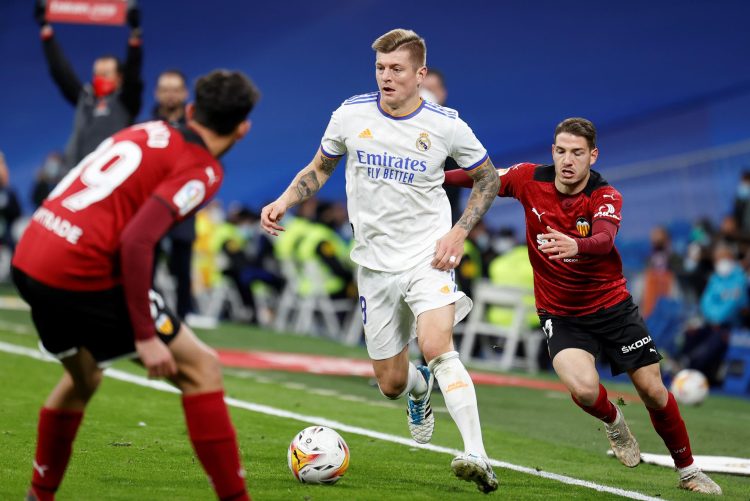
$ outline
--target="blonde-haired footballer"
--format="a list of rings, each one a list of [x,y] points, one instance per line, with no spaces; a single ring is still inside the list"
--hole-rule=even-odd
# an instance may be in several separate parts
[[[329,178],[340,160],[345,157],[348,210],[354,232],[353,261],[359,265],[357,278],[367,347],[381,391],[389,400],[407,396],[408,423],[413,438],[422,444],[430,441],[435,423],[429,399],[434,380],[438,381],[448,409],[463,438],[465,452],[452,460],[452,469],[459,478],[476,482],[482,492],[496,491],[499,483],[488,461],[482,439],[476,396],[472,380],[459,358],[452,341],[453,326],[467,315],[473,303],[455,286],[454,269],[459,265],[466,236],[491,205],[499,187],[497,174],[486,151],[456,111],[421,99],[418,90],[427,72],[425,41],[412,31],[397,28],[379,37],[371,46],[376,53],[375,74],[379,91],[348,98],[332,115],[316,155],[278,199],[263,209],[260,224],[273,236],[284,229],[278,223],[289,208],[313,196]],[[457,224],[451,228],[451,209],[443,187],[445,158],[451,156],[475,182],[466,209]],[[408,359],[408,343],[415,335],[428,366],[417,367]]]

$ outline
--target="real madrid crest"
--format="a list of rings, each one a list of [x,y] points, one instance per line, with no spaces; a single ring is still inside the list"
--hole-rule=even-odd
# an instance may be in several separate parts
[[[581,237],[585,237],[589,235],[591,226],[589,222],[583,217],[578,217],[576,221],[576,228]]]
[[[431,142],[429,138],[429,134],[426,132],[421,132],[416,142],[416,146],[419,151],[427,151],[431,146]]]

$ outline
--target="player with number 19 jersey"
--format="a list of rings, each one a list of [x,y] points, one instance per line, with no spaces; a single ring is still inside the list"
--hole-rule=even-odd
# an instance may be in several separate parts
[[[13,265],[40,282],[56,288],[77,291],[98,291],[120,285],[119,257],[120,239],[124,229],[146,200],[154,196],[170,208],[179,222],[215,195],[222,182],[223,170],[220,164],[205,148],[199,136],[190,130],[177,130],[162,122],[149,122],[127,128],[101,143],[97,149],[82,160],[57,186],[34,214],[16,250]]]
[[[380,106],[380,92],[349,97],[333,114],[321,142],[321,152],[332,159],[346,155],[346,186],[349,216],[353,229],[355,242],[351,255],[353,262],[372,270],[388,272],[402,272],[432,258],[436,242],[451,229],[450,204],[443,188],[445,159],[450,156],[467,172],[487,161],[487,152],[469,127],[454,110],[423,100],[415,110],[403,116],[392,116]]]

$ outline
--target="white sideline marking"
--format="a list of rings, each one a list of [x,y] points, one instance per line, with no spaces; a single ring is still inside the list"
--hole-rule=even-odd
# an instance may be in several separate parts
[[[301,414],[233,398],[225,397],[225,402],[231,406],[263,414],[300,421],[305,423],[322,425],[341,431],[377,439],[410,447],[448,454],[455,456],[463,452],[456,449],[429,444],[419,444],[410,439],[349,425],[326,418]],[[593,482],[582,480],[567,476],[526,467],[490,458],[491,465],[571,485],[583,487],[632,499],[646,501],[664,501],[664,497],[653,497],[634,491],[597,484]],[[179,394],[179,390],[170,384],[163,381],[152,380],[120,370],[109,368],[104,373],[111,378],[165,392]],[[47,362],[57,362],[57,360],[44,354],[40,351],[0,341],[0,351],[13,354],[20,355]]]

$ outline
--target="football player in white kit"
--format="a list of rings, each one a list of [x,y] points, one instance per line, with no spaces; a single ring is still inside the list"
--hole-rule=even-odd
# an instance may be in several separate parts
[[[458,478],[475,482],[484,493],[496,490],[499,484],[484,450],[474,384],[455,350],[452,339],[453,326],[467,315],[473,303],[455,284],[454,269],[459,265],[466,236],[491,205],[499,190],[499,179],[488,153],[456,111],[421,99],[418,90],[427,72],[425,41],[412,31],[397,28],[379,37],[372,46],[376,53],[376,80],[380,91],[348,98],[333,114],[312,163],[303,168],[280,197],[262,209],[261,224],[272,236],[283,230],[279,222],[289,208],[314,195],[328,179],[342,157],[346,157],[346,186],[348,210],[354,233],[353,261],[359,265],[357,277],[367,348],[381,392],[391,400],[407,395],[407,417],[413,439],[423,444],[431,439],[435,420],[429,401],[434,379],[438,381],[448,409],[463,438],[465,452],[450,463]],[[445,160],[450,155],[475,181],[465,211],[456,225],[451,228],[450,204],[442,187]],[[429,367],[417,367],[408,360],[408,342],[415,337]]]

